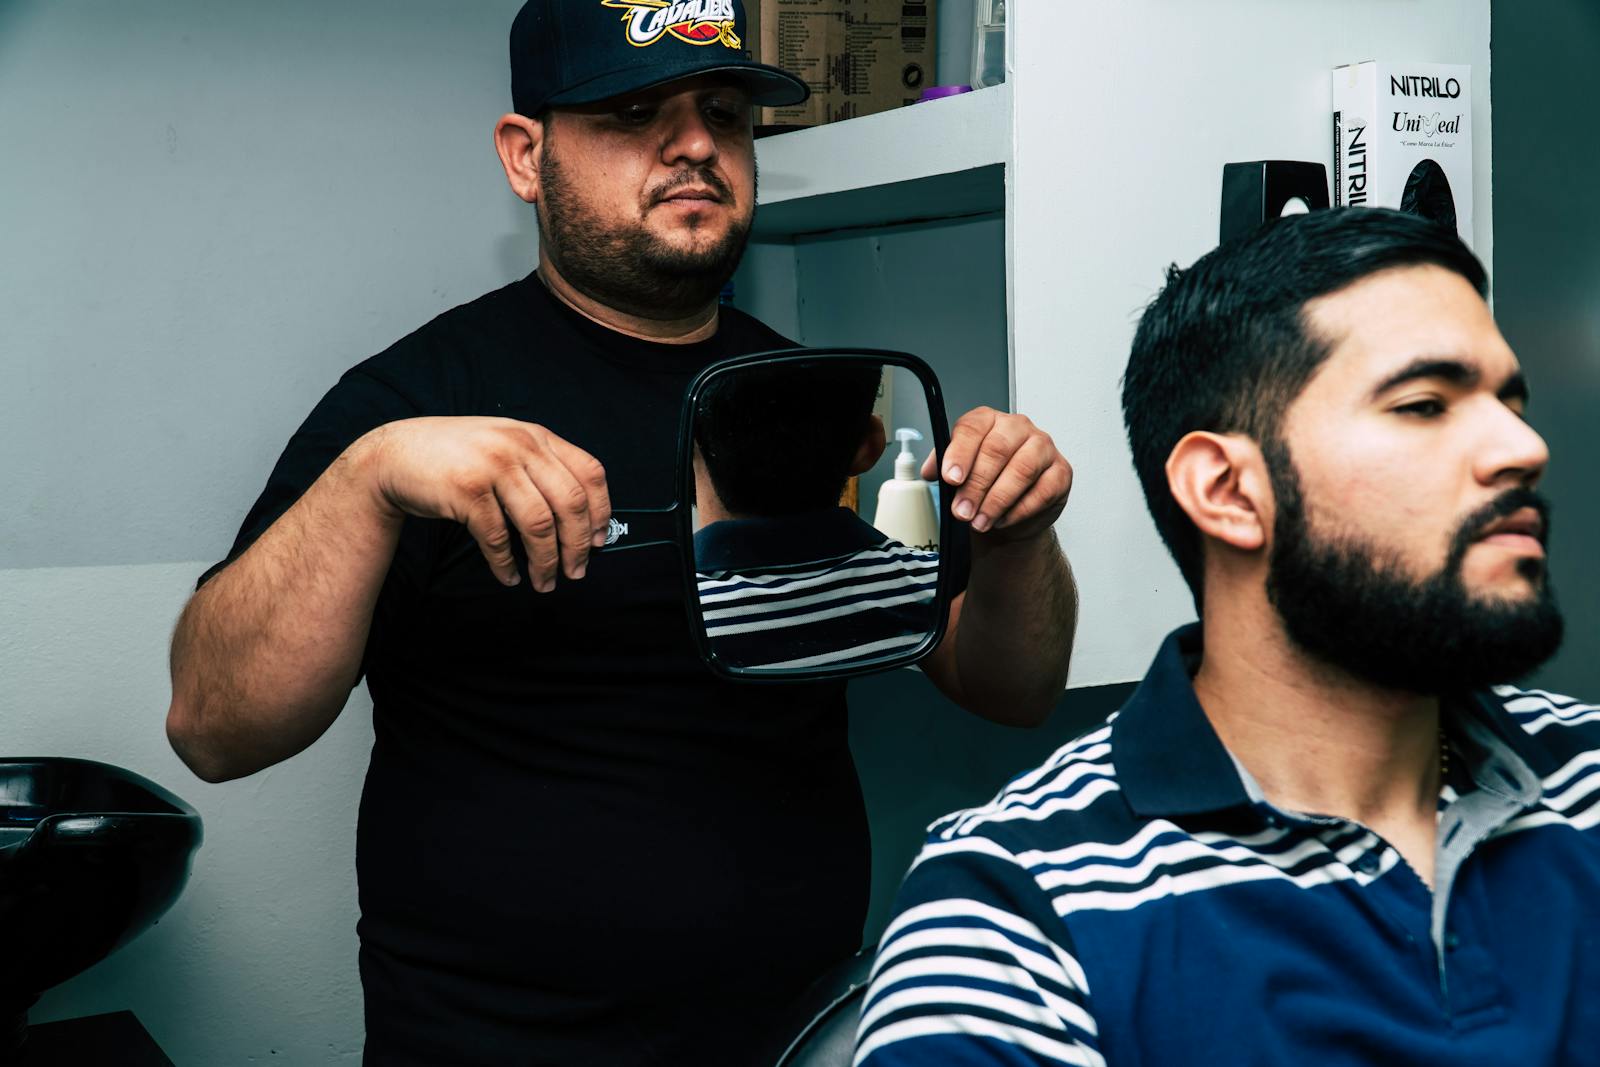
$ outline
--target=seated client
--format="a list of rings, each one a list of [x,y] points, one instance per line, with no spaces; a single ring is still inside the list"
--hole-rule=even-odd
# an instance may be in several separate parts
[[[1193,593],[1200,621],[1170,634],[1138,689],[1111,720],[1008,784],[988,805],[938,821],[906,879],[880,949],[859,1029],[857,1064],[1361,1065],[1576,1064],[1600,1057],[1600,708],[1511,684],[1554,653],[1562,633],[1546,567],[1547,507],[1535,489],[1550,456],[1525,416],[1528,386],[1485,301],[1485,270],[1450,229],[1383,209],[1338,209],[1279,220],[1176,271],[1141,319],[1124,379],[1123,408],[1134,460],[1153,518]]]

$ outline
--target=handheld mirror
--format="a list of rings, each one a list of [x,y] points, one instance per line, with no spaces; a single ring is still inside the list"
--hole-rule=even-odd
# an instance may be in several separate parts
[[[933,483],[920,478],[927,456],[942,457],[949,435],[936,377],[923,361],[904,353],[856,349],[799,349],[732,358],[707,367],[686,390],[679,439],[679,497],[669,508],[613,511],[611,551],[646,544],[677,543],[681,552],[690,625],[703,659],[723,677],[752,681],[817,680],[880,671],[913,663],[931,651],[943,634],[951,593],[938,546],[950,537],[952,520]]]

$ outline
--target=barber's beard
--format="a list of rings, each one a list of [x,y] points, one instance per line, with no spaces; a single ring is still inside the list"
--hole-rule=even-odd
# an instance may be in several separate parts
[[[694,251],[673,246],[647,230],[642,220],[611,224],[594,216],[551,152],[540,163],[541,219],[545,252],[567,282],[607,307],[644,318],[660,320],[687,318],[714,302],[737,267],[749,237],[748,221],[734,224],[717,243]],[[700,170],[684,176],[715,188],[731,201],[734,193],[710,171]]]
[[[1513,599],[1476,596],[1467,589],[1463,576],[1464,557],[1489,522],[1529,506],[1548,519],[1548,503],[1530,489],[1512,489],[1462,520],[1440,570],[1420,580],[1407,575],[1393,555],[1355,538],[1322,536],[1309,528],[1297,472],[1285,446],[1274,442],[1264,449],[1277,503],[1273,546],[1266,591],[1293,642],[1316,658],[1374,684],[1411,692],[1434,695],[1518,679],[1546,661],[1561,644],[1563,625],[1543,559],[1525,558],[1517,564],[1530,593]]]

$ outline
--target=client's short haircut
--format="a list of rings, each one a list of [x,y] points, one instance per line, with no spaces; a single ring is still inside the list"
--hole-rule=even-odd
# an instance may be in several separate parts
[[[1141,316],[1123,382],[1123,413],[1134,462],[1153,520],[1199,604],[1203,596],[1201,536],[1171,494],[1164,467],[1176,443],[1193,430],[1247,434],[1265,447],[1275,445],[1284,413],[1331,351],[1331,343],[1307,328],[1304,305],[1380,271],[1403,266],[1434,265],[1456,272],[1486,296],[1488,282],[1483,267],[1452,229],[1406,213],[1378,208],[1337,208],[1277,219],[1206,254],[1188,269],[1168,268],[1166,285]]]

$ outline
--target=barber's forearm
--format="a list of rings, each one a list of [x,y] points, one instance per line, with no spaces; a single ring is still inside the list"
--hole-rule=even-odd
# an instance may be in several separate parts
[[[168,736],[177,754],[201,777],[214,782],[247,775],[296,754],[318,738],[338,716],[356,679],[376,599],[397,544],[402,518],[372,489],[368,449],[360,442],[348,449],[256,543],[199,589],[184,610],[174,634],[171,661],[173,696],[167,719]]]
[[[1022,542],[993,544],[980,535],[973,538],[973,561],[955,642],[955,656],[966,706],[987,718],[1015,725],[1038,725],[1048,716],[1065,687],[1077,620],[1077,593],[1071,570],[1051,530]]]

